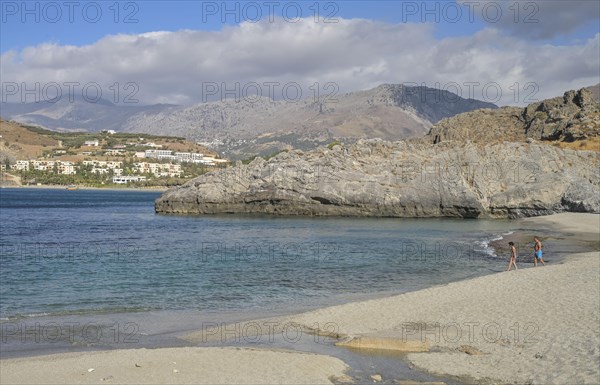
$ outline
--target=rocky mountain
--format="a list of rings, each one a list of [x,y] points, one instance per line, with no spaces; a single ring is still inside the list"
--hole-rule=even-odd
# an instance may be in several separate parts
[[[423,87],[408,87],[401,85],[382,85],[374,89],[339,95],[333,100],[328,99],[320,101],[309,98],[296,102],[271,100],[266,98],[230,100],[201,104],[184,108],[174,108],[158,114],[139,115],[127,122],[124,127],[125,131],[154,133],[163,131],[167,126],[172,135],[182,136],[212,145],[228,157],[234,159],[241,159],[256,155],[268,155],[283,150],[296,149],[309,150],[336,140],[351,142],[361,138],[379,138],[394,140],[425,134],[433,124],[443,118],[479,108],[497,108],[495,105],[471,99],[464,99],[450,92]]]
[[[56,131],[78,131],[97,132],[105,130],[123,131],[123,122],[138,114],[156,114],[174,106],[164,104],[145,106],[135,104],[129,105],[115,104],[103,98],[95,102],[86,101],[82,96],[75,96],[71,99],[66,95],[55,102],[44,101],[25,103],[4,102],[0,103],[0,116],[6,120],[12,120],[24,124],[37,126]]]
[[[157,213],[197,214],[212,213],[263,213],[283,215],[326,215],[416,217],[516,217],[542,215],[563,211],[600,212],[600,151],[577,151],[548,144],[551,138],[571,140],[596,135],[594,115],[599,103],[590,100],[586,91],[568,91],[563,98],[547,100],[524,109],[510,108],[469,112],[440,122],[424,138],[394,142],[380,140],[361,140],[349,145],[337,145],[308,152],[296,150],[282,153],[268,160],[258,158],[248,165],[238,164],[234,167],[195,179],[180,188],[169,190],[155,202]],[[581,134],[570,135],[575,127],[585,127]],[[549,117],[541,117],[540,112],[546,113]],[[533,136],[545,141],[532,140]]]
[[[581,89],[577,91],[567,91],[562,97],[558,97],[531,104],[524,108],[506,107],[494,110],[477,110],[442,120],[430,130],[427,139],[435,143],[446,141],[472,141],[489,143],[503,141],[523,141],[529,138],[535,140],[557,140],[568,142],[600,136],[600,104],[598,98],[593,91],[593,87]]]
[[[257,155],[268,155],[283,150],[296,149],[309,150],[336,140],[343,140],[349,143],[362,138],[380,138],[391,140],[424,135],[438,120],[480,108],[497,108],[494,104],[464,98],[447,91],[428,88],[385,84],[371,90],[333,96],[319,100],[308,98],[295,102],[285,100],[277,101],[262,97],[251,97],[185,106],[160,105],[150,106],[131,106],[115,105],[109,102],[88,103],[80,99],[71,104],[66,97],[55,103],[21,104],[3,103],[1,115],[5,118],[52,129],[71,130],[86,128],[91,131],[111,129],[121,132],[134,132],[185,137],[203,143],[233,159],[242,159]]]

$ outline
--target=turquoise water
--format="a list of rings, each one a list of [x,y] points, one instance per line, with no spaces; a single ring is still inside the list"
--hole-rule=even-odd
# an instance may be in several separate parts
[[[366,297],[408,291],[503,270],[506,262],[496,256],[486,243],[506,231],[507,223],[500,221],[432,219],[284,218],[248,216],[167,216],[154,214],[153,202],[161,194],[154,192],[90,190],[71,191],[55,189],[0,189],[1,236],[0,241],[0,317],[5,320],[29,317],[168,311],[197,311],[261,313],[281,309],[293,310],[338,303]]]

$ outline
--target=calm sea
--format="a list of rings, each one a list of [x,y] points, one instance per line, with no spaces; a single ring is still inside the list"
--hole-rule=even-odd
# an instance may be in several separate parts
[[[0,359],[47,354],[96,350],[218,345],[230,345],[299,350],[339,357],[353,368],[352,376],[365,383],[372,381],[366,374],[376,372],[387,378],[456,382],[419,373],[395,356],[367,355],[334,346],[335,338],[312,335],[285,323],[277,333],[271,329],[274,321],[260,321],[261,318],[294,313],[324,306],[400,293],[501,271],[506,268],[506,256],[498,257],[489,245],[491,241],[520,235],[528,240],[533,230],[516,221],[437,219],[391,219],[279,217],[230,215],[222,216],[171,216],[155,214],[153,204],[159,193],[135,191],[36,189],[0,189]],[[544,244],[551,250],[574,251],[567,235],[545,232]],[[325,330],[336,332],[337,324],[319,325]],[[190,333],[201,334],[200,340],[186,337]],[[203,339],[210,335],[217,340]]]
[[[0,249],[0,317],[5,321],[30,317],[170,311],[261,312],[302,309],[392,293],[399,293],[499,271],[505,267],[505,260],[497,257],[486,243],[507,231],[507,221],[433,219],[381,219],[236,216],[168,216],[154,214],[153,203],[160,193],[155,192],[90,190],[69,191],[57,189],[0,189],[1,228]]]

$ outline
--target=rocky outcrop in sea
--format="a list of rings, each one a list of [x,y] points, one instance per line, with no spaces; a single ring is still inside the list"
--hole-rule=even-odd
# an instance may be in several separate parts
[[[499,143],[482,146],[474,143],[461,145],[449,144],[431,145],[375,140],[362,140],[348,147],[341,146],[304,153],[298,151],[284,152],[268,161],[258,158],[248,165],[238,164],[234,167],[197,178],[180,187],[168,191],[156,201],[156,211],[160,213],[193,214],[220,213],[261,213],[285,215],[320,215],[414,217],[517,217],[541,215],[564,211],[600,212],[600,177],[598,173],[600,159],[597,152],[567,150],[536,143]]]

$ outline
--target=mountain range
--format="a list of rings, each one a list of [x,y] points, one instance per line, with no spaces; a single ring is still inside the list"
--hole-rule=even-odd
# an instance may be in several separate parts
[[[54,103],[47,102],[29,103],[0,103],[0,115],[5,119],[58,131],[80,131],[97,132],[103,130],[114,130],[118,132],[133,132],[184,137],[199,142],[231,159],[242,159],[257,155],[269,155],[279,151],[293,149],[310,150],[336,140],[350,143],[362,138],[376,137],[388,140],[395,140],[425,135],[437,121],[462,113],[482,108],[497,109],[497,105],[472,99],[466,99],[448,91],[422,87],[411,87],[398,84],[384,84],[370,90],[341,94],[326,100],[305,99],[295,102],[283,100],[276,101],[263,97],[231,99],[185,106],[162,104],[144,106],[140,105],[117,105],[103,99],[93,104],[80,97],[71,101],[65,97]]]

